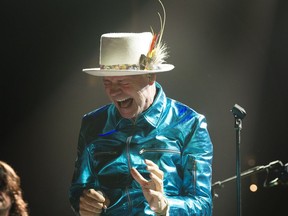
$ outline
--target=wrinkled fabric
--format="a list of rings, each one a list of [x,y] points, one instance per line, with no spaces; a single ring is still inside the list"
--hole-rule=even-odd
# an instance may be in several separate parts
[[[84,189],[91,188],[102,191],[109,197],[111,203],[104,215],[115,215],[122,216],[135,215],[139,216],[154,215],[143,195],[140,185],[131,177],[130,170],[133,166],[149,181],[149,177],[144,160],[149,159],[158,165],[160,169],[164,171],[164,191],[169,203],[169,212],[170,216],[179,215],[196,215],[207,216],[212,215],[211,181],[213,148],[207,129],[206,118],[182,103],[166,97],[160,85],[156,82],[157,94],[151,107],[141,114],[135,122],[121,117],[113,104],[107,105],[87,114],[83,117],[80,131],[77,156],[74,173],[70,190],[70,200],[72,207],[77,214],[79,210],[79,199]]]

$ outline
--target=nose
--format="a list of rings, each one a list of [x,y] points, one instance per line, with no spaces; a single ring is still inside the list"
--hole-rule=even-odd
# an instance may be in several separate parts
[[[119,85],[117,84],[112,84],[109,89],[109,94],[113,97],[118,95],[122,93],[122,91]]]

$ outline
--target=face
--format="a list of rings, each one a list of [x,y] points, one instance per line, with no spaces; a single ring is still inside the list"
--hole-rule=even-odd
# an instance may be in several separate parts
[[[10,212],[9,211],[11,207],[12,203],[12,202],[10,197],[7,192],[3,191],[0,191],[0,213]]]
[[[113,102],[123,118],[134,119],[141,113],[149,107],[153,102],[156,90],[155,89],[154,80],[155,82],[155,75],[152,75],[153,79],[149,79],[147,75],[136,75],[134,76],[124,76],[104,77],[103,81],[106,93],[112,102]]]

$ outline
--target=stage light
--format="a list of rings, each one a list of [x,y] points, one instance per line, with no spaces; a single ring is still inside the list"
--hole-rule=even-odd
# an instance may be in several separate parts
[[[250,180],[250,184],[249,188],[251,192],[255,193],[258,189],[257,182],[258,184],[258,178],[256,177],[259,177],[255,174],[252,174]]]
[[[257,185],[252,183],[249,188],[251,192],[256,192],[258,189]]]

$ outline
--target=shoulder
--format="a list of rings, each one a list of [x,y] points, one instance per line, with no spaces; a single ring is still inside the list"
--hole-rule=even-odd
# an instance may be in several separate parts
[[[104,128],[106,123],[109,116],[109,111],[112,107],[111,104],[109,104],[104,106],[103,106],[90,112],[85,114],[82,118],[81,129],[81,133],[84,134],[88,135],[92,137],[96,134],[102,133],[103,128]]]
[[[91,119],[99,118],[99,117],[107,115],[108,110],[111,105],[112,104],[108,104],[108,105],[103,106],[94,110],[83,115],[82,119],[85,121],[89,121]]]
[[[206,119],[204,115],[198,112],[192,108],[185,104],[174,99],[168,98],[167,99],[167,104],[171,113],[173,114],[174,118],[179,119],[177,120],[182,122],[182,123],[186,122],[187,123],[198,124],[202,122],[206,122]]]
[[[167,100],[169,108],[179,116],[187,115],[191,115],[195,117],[199,117],[202,116],[201,114],[196,111],[192,108],[185,104],[174,99],[168,98],[167,99]]]
[[[101,128],[105,123],[108,117],[109,111],[110,107],[111,109],[111,104],[108,104],[83,115],[82,120],[82,127],[83,129],[93,127]]]

